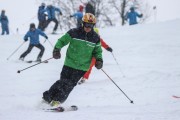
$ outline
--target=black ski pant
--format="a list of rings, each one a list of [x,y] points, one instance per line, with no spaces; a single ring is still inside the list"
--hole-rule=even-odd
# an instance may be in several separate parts
[[[48,102],[50,103],[52,100],[59,101],[61,103],[62,103],[66,100],[70,93],[77,84],[77,83],[80,79],[86,72],[87,71],[78,70],[64,65],[62,69],[60,80],[58,80],[51,86],[49,90],[44,92],[43,94],[43,98]]]
[[[58,22],[56,18],[52,19],[48,19],[46,23],[46,27],[45,28],[48,26],[51,21],[53,21],[55,24],[53,31],[56,31],[58,26]]]
[[[82,20],[77,20],[77,28],[82,27]]]
[[[19,57],[22,58],[26,57],[26,55],[28,55],[31,51],[33,48],[34,47],[36,47],[40,49],[40,53],[39,53],[37,58],[42,58],[42,57],[44,53],[45,49],[42,45],[43,44],[38,43],[40,44],[35,45],[33,44],[29,44],[29,46],[27,50]]]
[[[42,20],[44,21],[39,21],[38,28],[39,30],[40,28],[43,32],[45,30],[46,24],[46,20]]]

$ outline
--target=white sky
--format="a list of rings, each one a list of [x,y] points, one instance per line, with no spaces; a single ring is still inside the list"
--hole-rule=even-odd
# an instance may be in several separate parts
[[[165,21],[175,19],[180,18],[180,14],[178,13],[180,10],[180,0],[147,0],[150,4],[152,6],[156,6],[157,8],[157,21]]]

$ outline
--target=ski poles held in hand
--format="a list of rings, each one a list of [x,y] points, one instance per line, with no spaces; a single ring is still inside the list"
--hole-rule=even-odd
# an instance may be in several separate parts
[[[107,73],[102,69],[101,69],[106,75],[116,86],[126,97],[127,98],[129,99],[130,103],[134,104],[132,100],[128,97],[122,89],[117,85]]]
[[[50,58],[49,58],[43,61],[37,63],[28,67],[21,70],[18,70],[17,73],[19,73],[25,70],[35,66],[39,64],[44,63],[49,60],[54,58],[52,57]]]
[[[26,42],[24,41],[12,54],[6,59],[9,60],[11,56],[15,54],[19,49],[21,46],[22,48],[22,45]]]

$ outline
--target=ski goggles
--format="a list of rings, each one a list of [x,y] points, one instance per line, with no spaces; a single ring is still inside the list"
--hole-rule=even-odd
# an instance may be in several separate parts
[[[89,28],[93,28],[94,26],[95,25],[91,23],[87,23],[85,22],[83,23],[84,27]]]

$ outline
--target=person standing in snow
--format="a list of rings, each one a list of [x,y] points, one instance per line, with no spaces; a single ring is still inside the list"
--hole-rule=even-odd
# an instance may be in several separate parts
[[[39,62],[41,62],[41,59],[44,53],[45,49],[41,43],[39,41],[39,35],[43,36],[47,39],[48,39],[47,35],[42,31],[40,29],[36,29],[35,25],[36,24],[32,23],[31,22],[29,31],[25,34],[24,39],[25,42],[29,40],[27,39],[30,38],[30,43],[28,49],[20,56],[19,60],[22,60],[23,61],[27,54],[28,55],[30,53],[34,46],[35,47],[36,47],[40,49],[40,53],[39,53],[36,61]]]
[[[52,34],[55,34],[57,29],[58,25],[59,24],[55,14],[56,10],[61,16],[62,14],[62,13],[60,9],[54,6],[50,5],[48,5],[46,9],[46,11],[48,14],[48,18],[46,26],[47,27],[52,20],[55,24]]]
[[[79,7],[79,11],[75,13],[72,15],[69,16],[72,17],[76,17],[77,21],[77,27],[78,27],[82,26],[82,22],[83,12],[83,6],[81,4]]]
[[[95,66],[97,69],[101,69],[103,65],[102,52],[101,46],[100,43],[100,38],[98,34],[93,30],[93,28],[96,22],[96,19],[94,15],[90,13],[86,13],[83,17],[82,20],[83,24],[82,27],[71,29],[64,35],[60,38],[58,40],[54,48],[53,53],[53,58],[56,59],[60,59],[61,55],[60,52],[63,47],[69,44],[68,48],[67,49],[66,56],[63,68],[62,69],[60,77],[60,80],[58,80],[51,86],[49,90],[45,91],[43,94],[43,99],[51,105],[56,106],[64,102],[68,97],[70,93],[77,84],[80,79],[88,70],[90,66],[92,58],[93,56],[96,60]]]
[[[42,3],[40,7],[39,5],[38,14],[38,22],[39,20],[38,29],[39,29],[43,31],[44,31],[46,24],[46,16],[48,15],[45,14],[46,10],[45,7],[46,7],[45,3]]]
[[[93,13],[91,14],[95,15],[95,1],[93,0],[89,0],[91,1],[87,2],[85,9],[85,13]]]
[[[90,74],[92,70],[92,68],[95,64],[96,60],[93,56],[89,70],[86,72],[82,78],[78,83],[78,84],[82,84],[83,83],[87,80],[88,80]],[[109,44],[108,46],[102,38],[100,38],[101,46],[107,50],[107,51],[112,52],[113,50],[110,46],[109,48]],[[94,28],[94,30],[99,36],[99,32],[98,28]]]
[[[139,14],[136,12],[134,7],[131,7],[130,10],[131,11],[127,13],[125,17],[125,20],[128,20],[129,18],[129,25],[133,25],[138,24],[137,19],[137,17],[142,18],[143,16],[143,14]]]
[[[7,36],[9,33],[9,28],[8,24],[9,24],[8,18],[5,14],[5,10],[2,10],[1,13],[0,20],[2,31],[1,35],[4,35],[6,31]]]

